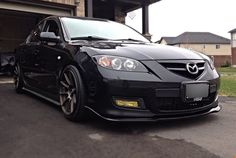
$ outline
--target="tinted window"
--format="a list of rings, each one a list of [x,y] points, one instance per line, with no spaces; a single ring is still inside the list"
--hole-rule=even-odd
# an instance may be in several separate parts
[[[48,20],[46,23],[43,31],[46,32],[54,32],[56,36],[59,36],[59,28],[56,22],[52,20]]]
[[[118,39],[133,39],[142,41],[146,42],[150,42],[147,39],[137,32],[129,27],[125,25],[116,22],[99,20],[93,20],[69,18],[62,18],[62,21],[66,28],[71,38],[85,37],[90,36],[100,37],[102,38],[115,40]]]
[[[39,36],[42,30],[44,22],[43,24],[43,22],[38,25],[36,27],[27,38],[26,41],[26,43],[33,42],[39,42]]]

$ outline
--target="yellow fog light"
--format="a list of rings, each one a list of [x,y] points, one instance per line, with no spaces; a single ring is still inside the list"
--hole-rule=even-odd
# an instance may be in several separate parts
[[[116,98],[115,103],[117,106],[125,107],[138,108],[139,107],[138,102],[139,101],[133,101],[123,100],[117,99]]]

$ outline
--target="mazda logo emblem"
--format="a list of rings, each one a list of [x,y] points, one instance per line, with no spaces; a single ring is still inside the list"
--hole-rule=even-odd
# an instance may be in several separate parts
[[[193,75],[198,74],[199,70],[198,66],[194,63],[187,63],[186,66],[187,71],[191,74],[195,74]]]

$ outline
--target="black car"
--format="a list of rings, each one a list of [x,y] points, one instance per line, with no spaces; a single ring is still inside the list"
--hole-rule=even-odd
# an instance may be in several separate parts
[[[199,116],[220,111],[220,107],[218,103],[219,76],[211,60],[206,56],[200,53],[184,49],[150,43],[149,41],[136,31],[125,25],[107,20],[101,19],[51,16],[45,19],[39,23],[27,38],[25,42],[16,49],[15,82],[15,88],[17,92],[27,91],[54,103],[60,106],[67,119],[74,120],[82,120],[86,115],[88,109],[106,120],[119,121],[152,121],[168,119],[175,119]]]

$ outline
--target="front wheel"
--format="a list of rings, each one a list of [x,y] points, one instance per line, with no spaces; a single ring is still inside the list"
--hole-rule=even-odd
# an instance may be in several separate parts
[[[70,120],[73,121],[79,121],[84,120],[85,116],[85,109],[84,104],[85,106],[86,97],[83,82],[80,74],[78,70],[75,66],[70,65],[66,67],[62,73],[60,79],[60,89],[59,93],[60,97],[60,101],[61,107],[65,117]]]

